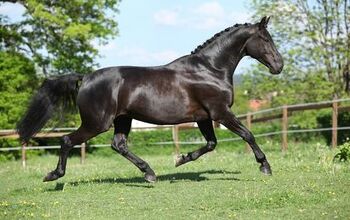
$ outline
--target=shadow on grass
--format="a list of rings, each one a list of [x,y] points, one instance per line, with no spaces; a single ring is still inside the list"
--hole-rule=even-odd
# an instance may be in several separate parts
[[[66,183],[64,183],[58,182],[60,183],[56,183],[55,188],[51,189],[50,189],[45,190],[51,192],[64,191],[64,187],[66,186]]]
[[[228,174],[232,175],[242,173],[239,171],[233,171],[235,172],[220,170],[208,170],[206,171],[198,172],[194,172],[174,173],[162,175],[157,176],[157,182],[170,181],[170,183],[174,183],[178,181],[182,181],[186,180],[191,181],[197,181],[220,180],[229,180],[240,181],[240,179],[233,177],[222,177],[214,178],[216,177],[211,178],[202,175],[209,174],[213,175],[218,174]],[[112,183],[124,184],[127,186],[140,187],[149,188],[153,188],[153,185],[149,184],[145,185],[138,185],[147,183],[143,177],[133,177],[131,178],[101,178],[88,180],[76,181],[66,183],[72,186],[77,186],[85,184],[97,183],[103,183],[114,184]]]
[[[232,180],[239,181],[240,179],[234,177],[224,178],[223,177],[217,178],[209,178],[206,176],[202,176],[205,174],[213,174],[211,175],[220,174],[239,174],[242,172],[238,171],[233,171],[235,172],[220,170],[206,170],[208,171],[197,172],[193,172],[177,173],[162,175],[158,176],[158,181],[170,181],[170,183],[172,183],[178,181],[187,180],[194,181],[198,181],[217,180]]]
[[[179,181],[212,181],[219,180],[236,181],[240,181],[242,180],[232,176],[228,177],[223,177],[223,175],[236,175],[242,172],[238,171],[212,170],[205,170],[207,171],[195,172],[174,173],[162,175],[157,176],[157,182],[163,182],[168,181],[171,183],[175,183]],[[56,183],[55,188],[45,190],[51,192],[64,191],[64,187],[68,185],[69,186],[77,186],[87,184],[124,184],[125,186],[136,187],[149,188],[153,188],[154,186],[153,184],[147,183],[143,177],[134,177],[130,178],[99,178],[86,180],[69,182],[65,183]],[[208,173],[210,175],[221,175],[218,177],[207,177]]]

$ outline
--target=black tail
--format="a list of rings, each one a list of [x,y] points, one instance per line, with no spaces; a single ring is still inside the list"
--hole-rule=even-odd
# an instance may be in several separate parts
[[[47,122],[53,115],[57,106],[61,104],[65,104],[65,107],[74,105],[75,107],[77,93],[78,93],[79,86],[78,82],[82,80],[83,75],[73,74],[61,76],[53,79],[47,79],[43,82],[36,95],[32,99],[30,104],[25,114],[22,118],[17,125],[17,130],[20,137],[21,141],[26,142],[33,136],[42,129]]]

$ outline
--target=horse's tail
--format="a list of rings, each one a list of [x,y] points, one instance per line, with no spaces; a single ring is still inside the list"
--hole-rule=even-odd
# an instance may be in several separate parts
[[[22,118],[17,125],[17,131],[19,135],[22,142],[26,142],[44,127],[48,120],[52,117],[55,110],[59,105],[63,105],[65,108],[75,106],[76,102],[76,97],[78,92],[79,86],[79,81],[81,81],[84,75],[74,74],[70,74],[51,79],[46,79],[42,84],[35,96],[34,95],[32,99],[26,112]]]

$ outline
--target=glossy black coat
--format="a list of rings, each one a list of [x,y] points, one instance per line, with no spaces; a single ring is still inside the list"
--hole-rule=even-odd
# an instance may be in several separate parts
[[[266,158],[256,143],[253,136],[237,119],[231,111],[234,96],[232,79],[234,71],[240,60],[245,56],[250,56],[256,59],[268,67],[271,73],[276,74],[281,73],[283,66],[283,61],[272,40],[266,28],[269,19],[265,17],[258,24],[235,25],[219,33],[199,47],[189,55],[184,56],[166,65],[154,67],[141,67],[125,66],[104,68],[83,77],[75,75],[70,79],[65,77],[65,82],[60,78],[53,80],[55,86],[75,84],[82,78],[76,101],[79,108],[82,123],[79,129],[63,138],[59,161],[56,169],[48,174],[44,180],[49,181],[57,179],[65,174],[66,162],[69,151],[75,144],[79,144],[107,130],[114,124],[115,132],[112,148],[136,165],[145,175],[146,180],[151,182],[155,181],[156,176],[147,163],[129,151],[126,142],[130,129],[132,119],[135,119],[156,124],[175,124],[187,122],[197,122],[200,130],[208,142],[205,146],[189,154],[179,156],[176,162],[176,166],[195,160],[205,153],[214,149],[216,145],[216,140],[211,121],[219,122],[238,135],[250,144],[257,160],[261,165],[260,170],[267,174],[271,174],[271,170]],[[34,129],[25,123],[26,115],[19,125],[19,131],[23,140],[28,140],[40,127]],[[50,88],[41,93],[49,94],[53,97],[59,96],[56,90],[49,90],[54,86],[46,86]],[[68,94],[78,87],[70,86],[63,86]],[[41,105],[33,102],[29,110],[37,108]],[[52,101],[47,106],[53,105],[57,103]],[[38,121],[42,119],[38,115]],[[45,123],[46,117],[41,124]]]

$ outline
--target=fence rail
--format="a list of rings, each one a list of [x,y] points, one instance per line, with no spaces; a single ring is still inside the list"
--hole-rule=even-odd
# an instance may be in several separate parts
[[[299,133],[323,131],[332,131],[332,146],[334,149],[337,145],[338,130],[350,130],[350,126],[342,127],[338,127],[338,114],[343,111],[350,111],[350,106],[342,106],[342,102],[349,102],[350,98],[348,99],[337,99],[329,101],[325,101],[316,103],[311,103],[292,105],[287,105],[269,109],[253,112],[249,112],[246,114],[236,116],[241,120],[245,120],[248,128],[251,129],[253,123],[257,123],[280,119],[282,128],[281,131],[272,132],[253,135],[256,137],[263,137],[277,135],[282,135],[282,151],[288,150],[288,134],[295,133]],[[288,118],[294,114],[292,113],[299,111],[324,109],[322,108],[332,108],[332,127],[328,128],[304,129],[292,130],[288,130]],[[156,145],[175,145],[175,150],[176,154],[179,154],[180,145],[193,144],[199,144],[204,143],[204,141],[184,142],[180,142],[178,134],[180,130],[194,128],[194,123],[184,123],[186,124],[174,125],[175,126],[169,125],[152,127],[132,128],[133,130],[152,129],[172,129],[173,137],[173,141],[164,142],[150,143]],[[49,149],[59,149],[61,146],[28,146],[22,145],[21,147],[5,148],[0,148],[0,151],[22,150],[22,165],[25,166],[26,162],[26,150]],[[77,128],[56,128],[54,129],[43,129],[44,132],[37,133],[35,137],[39,137],[43,138],[48,137],[58,137],[67,134],[71,131],[75,130]],[[18,135],[15,130],[0,130],[0,138],[18,138]],[[75,146],[75,148],[81,148],[81,163],[84,163],[86,151],[86,144],[84,144]],[[218,140],[218,142],[234,141],[242,139],[237,137],[238,138],[231,138]],[[100,144],[96,145],[89,145],[89,147],[106,147],[111,145],[109,144]],[[265,117],[263,114],[276,112],[277,110],[279,112]],[[263,115],[263,116],[257,118],[257,115]]]

